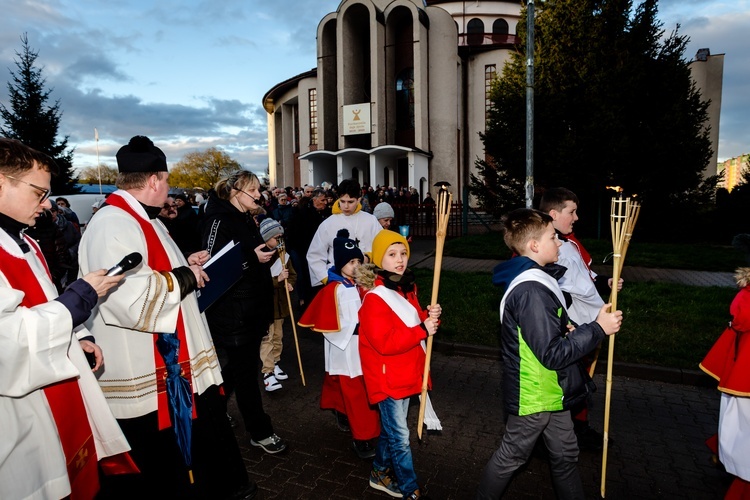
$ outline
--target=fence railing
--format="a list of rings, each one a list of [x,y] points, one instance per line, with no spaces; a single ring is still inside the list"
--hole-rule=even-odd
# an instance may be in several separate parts
[[[395,215],[394,219],[391,224],[391,229],[398,231],[399,226],[409,225],[409,236],[418,237],[426,237],[435,236],[436,227],[435,210],[435,204],[408,204],[392,204]],[[462,215],[463,205],[461,201],[457,201],[452,203],[447,232],[447,237],[457,237],[462,235]]]

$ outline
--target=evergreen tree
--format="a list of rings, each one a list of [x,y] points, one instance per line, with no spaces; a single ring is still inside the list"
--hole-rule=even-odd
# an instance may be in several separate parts
[[[0,130],[0,134],[8,138],[16,139],[31,147],[52,157],[59,167],[59,173],[51,179],[52,194],[59,195],[74,193],[80,191],[75,187],[76,179],[73,174],[73,149],[68,150],[68,135],[58,142],[57,138],[59,123],[62,115],[59,99],[51,107],[48,103],[52,90],[45,89],[46,80],[42,76],[42,69],[34,66],[39,53],[31,49],[25,33],[21,38],[22,44],[22,52],[16,52],[16,59],[17,72],[11,71],[11,80],[7,84],[9,94],[10,110],[0,103],[0,114],[5,124]]]
[[[665,214],[694,204],[705,195],[702,174],[711,157],[710,139],[705,127],[708,103],[703,101],[691,78],[688,63],[683,57],[688,39],[676,31],[663,38],[662,24],[657,19],[657,0],[646,0],[633,10],[631,0],[557,0],[541,4],[535,22],[535,109],[534,174],[537,193],[548,187],[565,186],[576,192],[589,216],[581,220],[590,228],[596,222],[595,211],[610,212],[606,186],[621,185],[628,194],[637,194],[644,204],[644,213]],[[493,104],[484,141],[486,151],[497,167],[496,175],[507,175],[511,181],[506,186],[522,185],[525,180],[525,71],[525,48],[523,44],[503,68],[502,76],[493,87]],[[481,198],[488,185],[486,176],[473,182],[474,192]],[[518,26],[518,40],[526,41],[524,11]],[[650,218],[643,217],[638,231],[643,234]],[[664,229],[663,221],[652,228]]]

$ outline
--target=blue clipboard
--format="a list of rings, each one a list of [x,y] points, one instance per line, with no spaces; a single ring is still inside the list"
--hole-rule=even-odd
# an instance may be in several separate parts
[[[198,290],[198,302],[200,312],[204,312],[209,307],[233,286],[242,277],[243,271],[243,258],[240,244],[230,242],[226,247],[216,254],[217,259],[209,261],[209,265],[203,267],[209,279],[204,287]]]

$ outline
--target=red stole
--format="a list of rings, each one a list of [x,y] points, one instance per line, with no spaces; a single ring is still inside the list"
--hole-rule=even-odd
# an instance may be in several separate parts
[[[568,240],[575,246],[581,256],[583,262],[592,280],[595,280],[591,273],[591,269],[590,266],[592,262],[592,257],[572,232],[570,234],[563,236]]]
[[[69,481],[71,485],[71,499],[93,499],[99,489],[96,449],[77,378],[71,378],[43,388],[56,425],[66,462]],[[12,255],[4,248],[0,246],[0,269],[11,287],[25,293],[20,305],[29,308],[45,303],[49,300],[27,260]],[[29,238],[25,238],[35,252],[49,274],[48,268],[39,248]]]
[[[107,204],[121,209],[130,215],[138,222],[146,239],[147,253],[147,265],[156,272],[164,271],[171,272],[172,265],[164,247],[150,221],[143,219],[120,195],[112,194],[107,197]],[[171,426],[166,389],[166,369],[164,360],[156,347],[156,335],[154,341],[154,354],[157,384],[157,396],[159,431]],[[178,361],[182,369],[182,376],[190,382],[192,391],[192,373],[187,345],[185,328],[181,308],[178,313],[176,329],[177,336],[180,342]],[[193,400],[193,418],[197,417],[195,402]]]

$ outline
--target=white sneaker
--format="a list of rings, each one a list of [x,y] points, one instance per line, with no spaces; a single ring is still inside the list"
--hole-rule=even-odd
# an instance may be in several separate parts
[[[282,388],[282,386],[277,380],[273,373],[269,373],[264,375],[264,383],[266,391],[271,392],[278,390]]]
[[[285,450],[287,446],[283,439],[276,435],[277,434],[273,434],[265,439],[258,441],[251,440],[250,442],[252,446],[259,447],[269,454],[273,454],[281,452]]]
[[[274,376],[275,376],[277,380],[286,380],[289,378],[287,374],[280,368],[278,364],[276,364],[274,370]]]

